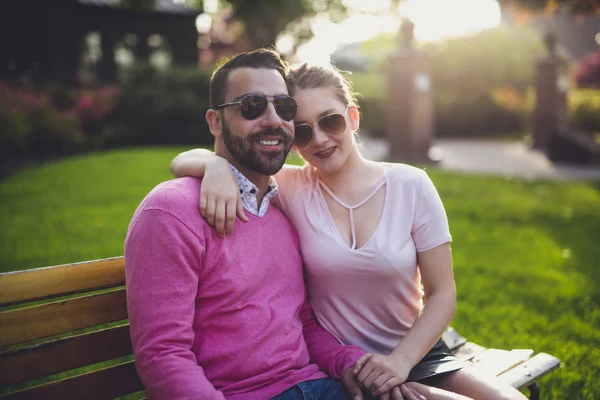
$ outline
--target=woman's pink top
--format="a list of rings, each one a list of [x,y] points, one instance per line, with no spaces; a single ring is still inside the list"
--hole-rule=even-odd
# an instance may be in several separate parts
[[[417,254],[451,241],[446,214],[437,191],[425,171],[403,164],[385,164],[384,187],[386,193],[383,213],[375,232],[361,248],[350,247],[342,240],[325,200],[323,190],[327,190],[311,167],[286,167],[276,177],[279,187],[275,202],[285,213],[298,231],[303,259],[305,264],[310,301],[320,324],[345,344],[359,345],[367,352],[387,354],[393,350],[411,327],[421,310],[423,293],[417,262]],[[341,203],[349,209],[358,207]]]

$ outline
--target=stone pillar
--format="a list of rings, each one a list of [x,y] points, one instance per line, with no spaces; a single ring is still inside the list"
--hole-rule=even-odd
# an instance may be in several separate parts
[[[177,30],[173,29],[171,36],[166,37],[171,40],[170,45],[174,64],[190,66],[197,66],[199,62],[199,44],[201,38],[194,24],[182,24],[176,28]],[[204,35],[208,39],[209,39],[208,35]]]
[[[553,33],[547,33],[544,38],[548,52],[548,54],[537,61],[535,79],[536,101],[533,114],[532,141],[532,148],[546,152],[549,144],[553,136],[566,129],[568,117],[567,110],[567,101],[568,79],[564,73],[562,61],[556,52],[557,38]]]
[[[389,145],[389,161],[417,164],[428,164],[438,161],[430,158],[430,149],[434,138],[433,115],[433,100],[429,70],[429,57],[422,52],[414,48],[413,43],[414,24],[406,19],[401,26],[399,41],[399,51],[389,59],[389,68],[387,72],[387,84],[386,125],[385,132]]]
[[[139,32],[138,35],[138,39],[136,43],[135,52],[136,62],[149,63],[151,53],[152,52],[149,43],[149,39],[150,35],[145,32]]]
[[[117,35],[109,29],[106,29],[101,32],[101,44],[102,56],[100,64],[100,77],[103,82],[113,82],[117,80],[117,67],[114,54],[115,46],[117,42]]]

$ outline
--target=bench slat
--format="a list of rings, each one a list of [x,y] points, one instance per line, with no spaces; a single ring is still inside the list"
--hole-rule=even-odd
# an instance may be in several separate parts
[[[13,310],[4,311],[0,312],[0,346],[9,345],[43,337],[98,325],[105,323],[127,319],[126,300],[125,288],[115,291],[86,296]]]
[[[468,361],[479,354],[485,351],[486,348],[475,343],[471,342],[467,342],[456,350],[453,354],[462,361]]]
[[[71,264],[0,274],[0,305],[12,304],[73,293],[125,285],[124,264],[124,257],[116,257],[107,259]]]
[[[467,339],[462,336],[452,327],[448,327],[442,336],[442,339],[446,345],[451,351],[455,351],[460,347],[467,343]]]
[[[488,349],[483,352],[475,356],[470,362],[472,366],[480,370],[495,376],[499,375],[526,361],[533,355],[533,350],[511,350],[511,351],[496,349]]]
[[[104,400],[118,397],[144,390],[144,388],[137,375],[133,361],[129,361],[124,363],[88,373],[30,388],[0,396],[0,399],[7,400],[46,399],[71,399]]]
[[[133,352],[129,334],[129,327],[127,323],[119,326],[51,341],[43,344],[37,344],[0,355],[0,386],[8,386],[13,384],[43,377],[108,360],[132,354]]]
[[[561,363],[560,360],[555,357],[545,353],[538,353],[527,361],[504,373],[498,376],[500,379],[514,387],[520,389],[526,387],[535,382],[559,367]]]

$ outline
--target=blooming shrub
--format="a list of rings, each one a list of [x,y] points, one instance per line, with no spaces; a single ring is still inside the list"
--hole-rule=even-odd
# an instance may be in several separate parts
[[[107,119],[115,109],[118,103],[120,92],[119,86],[107,86],[94,90],[83,90],[79,93],[77,102],[75,106],[75,111],[81,128],[89,142],[90,146],[96,148],[101,146],[101,138],[102,132],[106,125]]]
[[[600,89],[600,50],[595,53],[589,54],[583,57],[577,64],[575,68],[575,73],[574,80],[577,87],[581,88],[596,89]]]
[[[32,157],[42,157],[68,154],[90,148],[92,134],[99,130],[105,117],[114,109],[119,93],[118,87],[106,87],[95,90],[76,91],[78,90],[43,91],[27,88],[13,87],[0,81],[0,164]],[[68,102],[55,100],[56,93],[61,93],[61,97],[71,97],[75,100],[71,106]]]

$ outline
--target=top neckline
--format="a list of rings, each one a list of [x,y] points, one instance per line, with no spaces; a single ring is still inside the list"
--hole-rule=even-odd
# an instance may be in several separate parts
[[[375,187],[369,195],[355,205],[350,205],[346,204],[343,200],[339,199],[327,185],[319,179],[319,183],[336,202],[343,207],[349,210],[353,210],[363,205],[375,195],[378,191],[386,182],[385,176],[384,174],[384,178]]]
[[[384,168],[384,174],[383,178],[375,187],[369,195],[355,205],[348,205],[340,199],[318,178],[319,185],[341,206],[349,210],[349,214],[351,229],[351,239],[352,241],[350,246],[344,241],[339,231],[339,229],[327,204],[322,192],[321,193],[321,197],[328,212],[329,218],[338,238],[343,244],[347,248],[352,251],[357,251],[362,249],[369,243],[379,230],[383,220],[387,203],[387,193],[384,201],[383,208],[380,219],[377,226],[371,235],[362,246],[357,249],[356,246],[356,230],[355,228],[353,210],[363,205],[375,195],[388,180],[387,177],[387,168]]]

